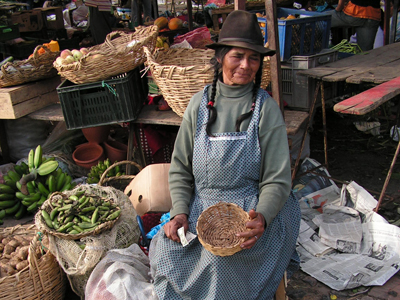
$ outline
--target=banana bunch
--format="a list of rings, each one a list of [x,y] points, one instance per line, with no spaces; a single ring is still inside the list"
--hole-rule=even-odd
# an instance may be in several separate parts
[[[164,37],[158,36],[156,42],[156,48],[158,48],[169,49],[168,38],[169,37]]]
[[[28,165],[24,161],[19,165],[15,165],[13,170],[8,171],[6,175],[3,176],[4,184],[0,184],[0,224],[2,224],[4,217],[14,215],[15,219],[20,219],[27,213],[34,213],[44,202],[52,192],[69,190],[74,187],[71,177],[59,168],[58,163],[54,158],[44,158],[40,144],[36,149],[31,149],[28,158]]]
[[[110,167],[111,163],[109,159],[107,157],[107,159],[103,161],[99,161],[97,165],[96,166],[92,166],[90,172],[88,173],[86,183],[91,184],[93,184],[98,183],[105,170]],[[117,177],[122,175],[126,175],[124,171],[123,173],[119,165],[118,165],[108,171],[107,175],[108,179],[110,177]]]

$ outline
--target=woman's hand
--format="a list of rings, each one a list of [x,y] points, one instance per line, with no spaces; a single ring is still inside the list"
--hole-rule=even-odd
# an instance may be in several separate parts
[[[171,221],[167,222],[164,226],[164,230],[167,237],[172,240],[176,242],[180,242],[180,239],[177,233],[177,230],[183,226],[184,227],[185,235],[189,228],[188,224],[187,215],[185,214],[177,214]]]
[[[265,229],[265,221],[264,216],[260,213],[256,213],[254,209],[250,210],[249,215],[251,220],[250,221],[246,223],[246,227],[251,230],[245,232],[239,233],[236,235],[239,237],[243,237],[250,238],[245,242],[240,246],[244,249],[249,249],[253,247],[257,241],[262,235]]]

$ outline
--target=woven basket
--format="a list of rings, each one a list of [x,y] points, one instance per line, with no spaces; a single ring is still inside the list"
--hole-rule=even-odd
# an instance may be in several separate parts
[[[61,192],[53,192],[49,197],[43,204],[36,214],[35,217],[35,223],[38,228],[43,232],[57,237],[61,239],[70,240],[77,240],[84,237],[89,236],[94,236],[99,234],[109,229],[111,229],[119,217],[113,220],[105,222],[100,224],[93,230],[85,232],[85,231],[78,234],[71,234],[59,232],[47,226],[47,225],[42,215],[41,210],[45,210],[49,215],[55,207],[52,203],[61,199],[65,199],[69,197]],[[108,201],[113,202],[111,199],[107,199]],[[94,194],[93,197],[97,197]]]
[[[55,59],[59,56],[60,52],[53,52],[43,45],[38,45],[35,49],[32,57],[27,59],[14,62],[9,62],[1,66],[0,81],[0,87],[4,87],[18,85],[29,82],[36,81],[42,79],[53,77],[57,75],[57,70],[53,68],[53,63]],[[44,53],[40,54],[39,53],[40,48],[44,50]]]
[[[158,34],[158,27],[154,25],[150,26],[137,26],[135,32],[114,31],[107,35],[104,43],[88,48],[88,54],[84,55],[78,62],[60,65],[55,60],[54,66],[58,71],[61,76],[76,84],[90,83],[104,80],[117,75],[128,72],[142,65],[146,61],[146,56],[143,51],[144,46],[148,47],[151,51],[154,51]]]
[[[145,48],[145,52],[147,56],[147,60],[146,65],[150,68],[153,78],[167,103],[175,113],[182,117],[192,96],[203,89],[205,85],[212,83],[214,72],[213,66],[210,64],[210,60],[214,55],[214,50],[192,49],[173,49],[158,51],[153,55],[150,49]]]
[[[17,273],[11,276],[7,276],[0,278],[0,299],[5,300],[12,300],[21,299],[19,300],[50,299],[55,300],[64,298],[66,287],[66,277],[64,273],[53,255],[49,251],[45,251],[44,255],[37,259],[36,253],[42,249],[48,250],[43,246],[39,250],[40,245],[38,236],[36,234],[37,230],[35,225],[18,225],[14,227],[1,228],[0,233],[3,237],[19,235],[32,235],[34,237],[30,245],[28,259],[29,265]]]
[[[136,163],[132,161],[121,161],[115,163],[106,169],[103,173],[98,183],[99,186],[111,186],[119,190],[124,191],[126,187],[135,177],[135,175],[123,175],[116,177],[107,177],[107,175],[109,171],[117,166],[123,165],[125,164],[129,164],[135,167],[140,171],[142,170],[142,167]]]
[[[198,219],[196,227],[199,240],[205,249],[218,256],[230,256],[243,249],[239,246],[247,239],[245,238],[236,237],[236,233],[247,231],[246,222],[250,220],[248,213],[236,204],[224,202],[220,202],[212,206],[211,206],[202,212]]]

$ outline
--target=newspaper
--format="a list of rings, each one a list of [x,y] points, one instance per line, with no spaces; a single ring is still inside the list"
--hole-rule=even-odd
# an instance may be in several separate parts
[[[353,289],[360,286],[382,285],[400,270],[400,228],[390,224],[381,216],[373,211],[377,202],[369,193],[355,182],[343,186],[341,192],[334,182],[329,179],[329,175],[323,167],[319,168],[319,164],[312,160],[305,161],[306,165],[304,169],[318,168],[321,178],[313,172],[313,176],[303,175],[303,179],[297,180],[295,194],[300,203],[302,213],[302,217],[297,245],[297,249],[301,262],[300,266],[302,270],[331,288],[337,290]],[[312,181],[318,185],[319,190],[314,189],[308,184]],[[303,189],[308,186],[308,193]]]

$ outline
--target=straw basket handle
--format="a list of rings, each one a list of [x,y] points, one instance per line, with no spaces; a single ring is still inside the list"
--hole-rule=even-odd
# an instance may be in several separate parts
[[[117,162],[113,164],[104,171],[98,183],[99,186],[101,186],[108,181],[112,180],[110,179],[112,178],[106,178],[108,172],[115,167],[121,165],[125,164],[129,164],[135,166],[140,172],[142,169],[142,167],[138,164],[132,161],[128,161],[127,160],[123,161]],[[132,179],[136,176],[134,175],[122,175],[117,177],[120,179]]]
[[[42,277],[39,271],[39,267],[38,262],[36,255],[36,250],[35,248],[37,247],[38,235],[35,235],[30,244],[28,258],[29,267],[30,273],[36,272],[38,275],[42,288],[42,290],[45,290],[46,288]],[[36,285],[34,288],[37,289]],[[35,282],[34,279],[33,282]]]

